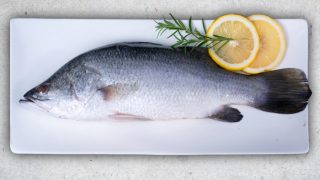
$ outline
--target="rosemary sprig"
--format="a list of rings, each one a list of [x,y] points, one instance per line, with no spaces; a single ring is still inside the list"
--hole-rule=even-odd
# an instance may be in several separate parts
[[[189,18],[188,23],[187,25],[182,22],[181,20],[176,18],[170,13],[172,20],[169,20],[164,18],[162,22],[159,22],[155,21],[157,25],[155,26],[156,30],[158,33],[158,37],[162,35],[164,32],[168,31],[172,31],[170,35],[166,38],[170,38],[174,37],[176,39],[176,43],[175,43],[170,47],[174,48],[178,48],[180,47],[184,48],[184,51],[187,52],[187,47],[191,46],[193,47],[191,51],[195,48],[198,47],[202,47],[213,48],[217,52],[224,46],[233,39],[231,38],[221,36],[217,35],[214,35],[211,37],[206,36],[206,28],[203,18],[202,21],[202,25],[204,32],[204,34],[200,33],[193,25],[192,21],[192,17]]]

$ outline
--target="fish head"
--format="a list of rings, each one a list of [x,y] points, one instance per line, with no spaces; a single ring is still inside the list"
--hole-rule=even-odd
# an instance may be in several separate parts
[[[84,103],[76,97],[73,92],[73,87],[65,83],[63,87],[60,83],[54,82],[45,82],[28,91],[24,94],[24,98],[19,101],[21,103],[29,103],[34,105],[44,110],[57,117],[62,118],[70,118],[74,116],[80,112],[84,105]]]

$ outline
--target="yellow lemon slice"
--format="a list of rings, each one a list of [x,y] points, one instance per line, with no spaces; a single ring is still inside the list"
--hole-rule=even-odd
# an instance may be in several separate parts
[[[246,67],[253,62],[256,56],[259,49],[259,37],[256,29],[254,25],[251,21],[244,17],[239,15],[233,14],[229,14],[220,17],[213,21],[209,28],[208,28],[206,36],[211,37],[215,35],[231,38],[233,39],[221,48],[219,48],[222,43],[218,44],[214,47],[209,49],[209,54],[214,61],[221,66],[226,69],[231,70],[240,70]]]
[[[286,42],[284,33],[282,27],[273,19],[267,16],[263,15],[253,15],[248,18],[255,24],[260,38],[260,48],[257,55],[256,59],[247,67],[242,70],[247,73],[252,74],[256,74],[262,72],[271,70],[278,65],[281,61],[285,53],[286,49]]]

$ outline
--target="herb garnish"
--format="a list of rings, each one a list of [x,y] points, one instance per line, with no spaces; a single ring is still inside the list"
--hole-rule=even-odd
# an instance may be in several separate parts
[[[213,35],[212,37],[208,37],[206,34],[206,28],[203,18],[202,21],[202,25],[204,32],[204,34],[200,33],[193,25],[192,23],[192,19],[191,15],[188,21],[188,25],[185,25],[181,20],[176,18],[170,13],[172,20],[170,20],[163,18],[163,22],[159,22],[155,21],[157,23],[156,27],[155,27],[158,32],[158,37],[162,35],[164,32],[169,31],[174,31],[166,38],[170,38],[173,37],[176,39],[176,43],[175,43],[170,47],[175,48],[183,47],[186,53],[188,45],[193,47],[191,51],[195,48],[198,47],[214,48],[216,52],[217,52],[230,41],[234,39],[230,38],[229,38],[217,35]]]

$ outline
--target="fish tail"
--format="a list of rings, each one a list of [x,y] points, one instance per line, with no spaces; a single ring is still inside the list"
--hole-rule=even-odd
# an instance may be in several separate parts
[[[312,93],[309,87],[308,81],[305,74],[302,70],[292,68],[284,69],[263,73],[252,77],[256,78],[262,78],[266,85],[266,89],[262,91],[262,94],[260,94],[255,98],[253,106],[256,108],[264,111],[277,113],[286,114],[296,113],[304,110],[308,103],[308,100]]]

